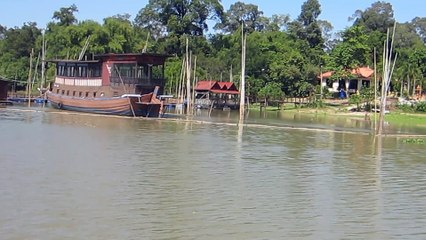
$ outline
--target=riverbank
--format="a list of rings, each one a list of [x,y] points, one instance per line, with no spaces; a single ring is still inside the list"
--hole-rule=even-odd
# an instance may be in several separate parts
[[[370,112],[362,111],[353,111],[357,106],[349,104],[347,100],[334,100],[326,102],[323,107],[318,108],[314,108],[305,106],[297,106],[293,104],[284,104],[279,107],[275,106],[270,106],[261,108],[259,104],[254,104],[249,107],[250,111],[261,111],[274,112],[281,111],[279,112],[297,113],[311,115],[323,115],[345,117],[352,118],[363,119],[367,121],[371,121],[379,118],[379,113]],[[408,113],[398,109],[394,109],[385,115],[385,121],[390,124],[407,125],[413,125],[422,127],[426,127],[426,113]]]

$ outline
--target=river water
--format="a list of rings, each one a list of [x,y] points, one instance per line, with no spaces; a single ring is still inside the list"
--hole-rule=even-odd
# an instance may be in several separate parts
[[[137,119],[66,113],[48,109],[9,107],[0,109],[1,152],[0,157],[0,239],[248,239],[426,239],[426,161],[424,144],[405,143],[403,138],[393,136],[375,140],[370,134],[371,124],[365,121],[292,114],[284,116],[277,113],[265,117],[262,113],[250,113],[245,126],[236,126],[234,113],[216,112],[210,117],[200,112],[196,118],[199,121]],[[386,130],[395,133],[423,133],[421,129],[406,127],[392,128],[388,126]]]

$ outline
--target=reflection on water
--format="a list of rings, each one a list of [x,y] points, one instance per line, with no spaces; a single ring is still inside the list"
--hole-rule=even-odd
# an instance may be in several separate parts
[[[237,125],[232,112],[221,112],[209,118],[200,113],[196,119],[232,124],[210,124],[202,122],[152,120],[58,113],[42,111],[34,112],[0,109],[0,131],[2,135],[0,158],[0,232],[2,239],[426,239],[426,188],[424,144],[405,144],[400,138],[375,139],[365,132],[371,127],[363,123],[357,127],[362,134],[333,131],[296,130],[279,126],[302,126],[307,122],[326,128],[327,120],[320,117],[305,118],[293,115],[298,121],[287,120],[285,116],[265,118],[251,114],[244,124]],[[333,128],[346,130],[350,126],[337,120]],[[258,123],[277,127],[258,127]]]

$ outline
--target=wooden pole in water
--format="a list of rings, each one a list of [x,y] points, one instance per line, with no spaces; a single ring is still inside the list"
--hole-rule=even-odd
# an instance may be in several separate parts
[[[45,33],[43,29],[42,42],[42,57],[41,74],[40,92],[42,95],[43,93],[43,108],[45,107],[46,97],[46,90],[44,89],[45,81],[45,64],[46,46]]]
[[[374,57],[373,55],[374,63],[374,130],[376,133],[377,129],[377,67],[376,52],[376,48],[374,48]]]
[[[241,75],[240,90],[241,88],[240,95],[240,121],[241,123],[244,119],[245,109],[245,63],[246,41],[246,37],[244,33],[244,25],[242,22],[242,29],[241,27],[242,35],[242,44],[241,63]]]
[[[33,63],[32,65],[33,59],[34,49],[31,50],[30,59],[30,66],[28,78],[27,85],[27,93],[28,107],[32,106],[31,105],[31,92],[32,88],[31,85],[32,79],[31,81],[32,77],[32,67]]]
[[[191,107],[192,109],[191,100],[191,85],[190,81],[191,71],[191,63],[189,49],[189,41],[187,37],[186,39],[186,64],[187,62],[186,69],[186,95],[187,109],[186,113],[187,115],[191,115],[192,112]]]
[[[194,63],[193,74],[192,89],[193,89],[192,92],[192,99],[193,101],[192,106],[196,106],[195,105],[195,92],[196,80],[196,76],[197,60],[197,56],[194,56]],[[194,113],[194,107],[192,109],[192,116]]]

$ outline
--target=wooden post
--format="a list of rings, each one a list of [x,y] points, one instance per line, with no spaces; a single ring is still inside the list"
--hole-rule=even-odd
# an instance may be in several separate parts
[[[193,91],[192,94],[192,99],[193,101],[192,106],[196,106],[195,105],[195,92],[196,80],[196,76],[197,60],[197,56],[195,56],[194,59],[193,77],[192,86]],[[192,114],[194,114],[194,107],[192,109]]]
[[[241,27],[242,35],[242,44],[241,63],[241,75],[240,90],[241,88],[240,95],[240,122],[244,120],[245,108],[245,69],[246,41],[246,36],[244,33],[244,23],[242,23],[242,29]]]
[[[192,110],[190,109],[192,108],[191,101],[191,85],[190,81],[191,69],[190,63],[191,64],[190,58],[189,47],[189,41],[187,37],[186,40],[186,64],[187,62],[186,69],[186,84],[187,108],[187,112],[186,110],[187,115],[191,115]]]
[[[28,78],[27,85],[27,93],[28,107],[32,106],[31,105],[31,92],[32,88],[31,84],[32,80],[31,81],[32,77],[32,65],[33,59],[34,49],[31,50],[30,59],[30,66]]]

